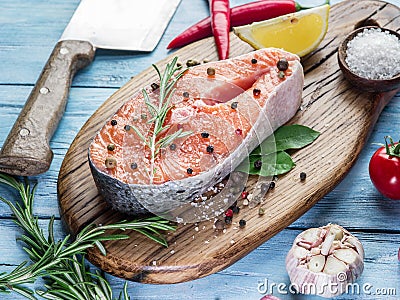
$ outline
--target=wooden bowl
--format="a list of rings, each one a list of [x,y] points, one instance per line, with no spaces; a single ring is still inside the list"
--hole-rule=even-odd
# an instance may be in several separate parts
[[[357,34],[363,31],[368,28],[381,28],[376,26],[366,26],[357,29],[350,33],[339,46],[338,51],[338,62],[341,69],[346,79],[353,85],[359,89],[364,91],[371,92],[384,92],[394,90],[400,87],[400,73],[389,79],[368,79],[360,76],[354,73],[348,66],[346,62],[347,52],[346,54],[348,42],[352,40]],[[387,31],[396,36],[400,39],[400,35],[398,32],[384,28],[380,29]]]

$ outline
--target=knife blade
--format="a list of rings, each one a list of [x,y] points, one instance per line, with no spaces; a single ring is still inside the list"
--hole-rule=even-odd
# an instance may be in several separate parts
[[[148,0],[144,1],[128,0],[82,0],[58,42],[55,46],[34,87],[0,151],[0,171],[14,175],[27,176],[41,174],[49,169],[53,156],[49,143],[60,121],[65,110],[70,86],[75,73],[92,62],[97,48],[139,51],[153,51],[160,39],[181,0]]]

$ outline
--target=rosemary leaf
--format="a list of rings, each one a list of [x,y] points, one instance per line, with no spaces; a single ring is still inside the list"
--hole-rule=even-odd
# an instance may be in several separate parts
[[[131,127],[143,142],[145,142],[146,145],[149,146],[149,143],[148,145],[147,140],[144,136],[138,129],[136,126],[131,126]]]
[[[33,292],[29,289],[21,287],[15,287],[14,286],[13,291],[23,296],[28,299],[34,300],[38,300],[33,296]]]
[[[146,90],[144,88],[142,92],[144,96],[145,105],[146,104],[149,111],[153,118],[157,116],[159,112],[158,111],[157,107],[152,104],[150,100],[149,96]]]
[[[145,89],[142,90],[144,101],[151,116],[151,118],[146,122],[153,125],[149,136],[145,133],[140,132],[137,127],[131,126],[139,137],[150,150],[150,168],[148,172],[150,177],[150,183],[153,183],[154,175],[156,173],[155,164],[156,157],[159,153],[161,148],[161,144],[157,142],[158,136],[161,132],[165,131],[171,127],[168,125],[164,125],[165,120],[168,113],[172,109],[171,100],[175,90],[175,84],[183,75],[187,69],[177,72],[182,68],[177,66],[178,57],[175,57],[169,64],[168,62],[162,74],[157,66],[153,64],[153,66],[156,71],[159,78],[158,103],[154,104],[151,100],[149,95]],[[172,134],[165,137],[168,141],[168,144],[172,142],[178,135]]]
[[[140,233],[145,236],[146,236],[150,239],[157,242],[158,243],[166,247],[168,246],[168,245],[165,239],[161,237],[155,236],[151,234],[144,230],[140,229],[136,229],[134,230]]]
[[[97,247],[103,256],[106,256],[107,252],[106,254],[106,250],[102,243],[98,240],[97,239],[94,243]]]

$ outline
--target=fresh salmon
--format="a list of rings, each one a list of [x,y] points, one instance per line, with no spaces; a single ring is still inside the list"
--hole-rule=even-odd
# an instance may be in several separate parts
[[[108,203],[117,210],[134,215],[146,213],[153,206],[157,206],[156,211],[169,207],[169,202],[188,203],[194,197],[220,181],[235,169],[259,143],[294,116],[300,104],[304,79],[303,70],[297,56],[279,49],[266,48],[227,60],[207,63],[189,68],[178,81],[171,100],[172,107],[165,120],[164,126],[168,126],[168,130],[160,133],[159,139],[180,129],[189,133],[186,137],[178,138],[159,152],[154,163],[154,168],[150,169],[150,150],[132,128],[133,125],[146,137],[151,134],[153,124],[148,121],[151,117],[141,92],[134,95],[115,113],[94,138],[89,149],[89,162],[98,189]],[[159,101],[159,90],[147,88],[150,100],[155,104]],[[278,71],[277,62],[285,57],[289,66],[286,71]],[[209,73],[210,67],[214,72]]]

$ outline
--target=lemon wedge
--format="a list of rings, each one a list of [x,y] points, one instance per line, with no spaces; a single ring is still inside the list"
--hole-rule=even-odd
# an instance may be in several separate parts
[[[328,28],[328,21],[330,5],[324,5],[305,10],[300,11],[275,18],[267,20],[233,28],[235,34],[241,39],[249,44],[256,49],[271,47],[281,48],[289,52],[295,53],[301,57],[307,55],[317,48],[325,36]]]

